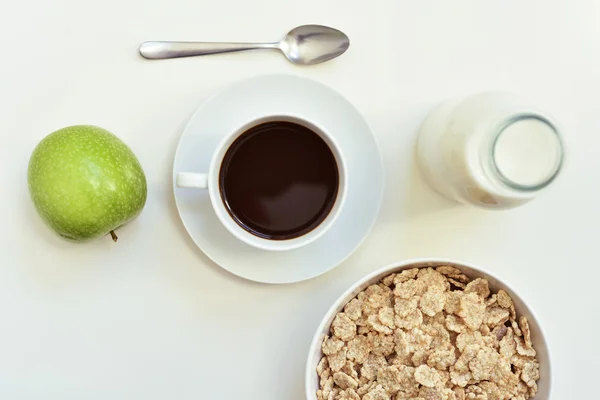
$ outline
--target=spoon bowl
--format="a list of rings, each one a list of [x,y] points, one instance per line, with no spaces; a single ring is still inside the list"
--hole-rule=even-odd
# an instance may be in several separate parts
[[[349,48],[350,42],[348,36],[342,32],[336,29],[319,25],[303,25],[291,30],[279,44],[279,48],[288,59],[293,63],[301,65],[309,65],[316,64],[328,61],[341,55]]]

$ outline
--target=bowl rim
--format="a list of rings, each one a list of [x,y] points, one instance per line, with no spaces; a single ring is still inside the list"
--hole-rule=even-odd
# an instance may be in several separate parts
[[[450,265],[459,268],[462,266],[478,271],[496,280],[512,293],[518,296],[527,309],[531,317],[535,322],[541,334],[542,340],[540,344],[544,347],[547,355],[548,379],[548,396],[552,391],[553,374],[552,365],[552,355],[546,339],[547,335],[537,315],[522,295],[514,289],[512,285],[505,280],[499,278],[488,270],[475,265],[475,264],[454,259],[431,257],[414,258],[393,262],[375,270],[365,275],[349,286],[333,303],[323,316],[316,330],[309,347],[305,368],[305,396],[307,400],[312,400],[315,398],[309,396],[316,392],[312,383],[313,374],[317,374],[312,365],[313,355],[317,347],[320,346],[322,340],[321,335],[333,314],[338,310],[343,303],[350,300],[349,296],[362,286],[379,275],[387,273],[392,273],[397,270],[404,270],[413,265],[417,268],[427,267],[427,264],[438,265]]]

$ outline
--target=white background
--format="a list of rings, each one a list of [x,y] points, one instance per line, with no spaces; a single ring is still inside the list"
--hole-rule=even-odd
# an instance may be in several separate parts
[[[600,317],[598,247],[600,216],[600,2],[593,0],[568,1],[394,0],[309,0],[298,1],[128,0],[4,1],[0,15],[0,305],[0,399],[222,399],[303,400],[304,361],[312,334],[328,306],[346,287],[366,273],[391,262],[417,256],[442,256],[467,260],[487,268],[512,283],[538,313],[554,356],[554,399],[592,398],[598,370]],[[365,244],[343,265],[319,278],[293,285],[271,286],[240,280],[211,263],[188,237],[175,210],[170,177],[175,147],[184,124],[201,101],[218,89],[241,78],[274,72],[299,74],[322,82],[341,92],[362,111],[381,144],[386,170],[386,190],[381,216]],[[503,89],[527,95],[562,123],[569,146],[569,167],[546,195],[519,209],[503,212],[487,212],[454,204],[431,191],[415,168],[413,147],[417,127],[435,102],[441,99],[488,89]],[[38,141],[52,131],[73,124],[96,124],[112,131],[134,149],[146,171],[150,196],[141,218],[119,231],[119,244],[105,238],[83,246],[64,242],[43,225],[29,200],[26,182],[27,160]],[[276,53],[252,53],[152,62],[139,58],[136,46],[146,40],[275,40],[296,24],[323,23],[343,30],[351,37],[350,51],[334,62],[307,68],[295,67]]]

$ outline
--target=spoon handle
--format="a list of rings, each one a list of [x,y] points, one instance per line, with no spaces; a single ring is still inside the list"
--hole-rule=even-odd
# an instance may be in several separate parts
[[[246,43],[192,42],[178,42],[156,41],[150,41],[142,44],[139,49],[140,55],[147,59],[164,59],[208,55],[213,54],[244,51],[249,50],[277,48],[278,43]]]

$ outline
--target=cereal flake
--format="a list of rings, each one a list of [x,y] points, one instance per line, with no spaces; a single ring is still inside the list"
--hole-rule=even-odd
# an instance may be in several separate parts
[[[422,385],[431,388],[437,386],[441,383],[441,378],[436,369],[430,367],[426,365],[421,365],[415,369],[414,377],[417,382]]]
[[[336,385],[340,388],[342,389],[346,389],[350,388],[355,389],[358,387],[358,382],[353,378],[343,372],[337,372],[333,374],[333,380]]]
[[[390,327],[386,325],[381,322],[378,314],[373,314],[368,316],[367,321],[367,325],[373,330],[380,333],[387,335],[391,334],[394,331]]]
[[[401,391],[404,394],[416,394],[418,388],[418,384],[414,378],[414,373],[415,369],[411,367],[394,365],[379,369],[377,376],[377,383],[382,386],[387,393],[394,395]]]
[[[384,307],[379,310],[378,316],[380,323],[392,329],[396,327],[395,326],[394,320],[395,312],[393,308],[391,307]]]
[[[327,356],[327,359],[330,369],[335,372],[340,370],[344,367],[346,360],[346,356],[347,352],[346,349],[342,349],[342,350],[334,354]]]
[[[490,308],[487,308],[483,318],[483,323],[490,327],[494,327],[500,325],[504,325],[504,323],[508,321],[510,317],[510,314],[508,310],[500,307],[494,307]]]
[[[437,286],[433,286],[420,298],[420,308],[424,315],[433,316],[442,311],[444,307],[446,299],[443,290]]]
[[[474,293],[470,293],[463,296],[460,300],[460,304],[458,313],[458,316],[462,317],[465,323],[469,329],[473,330],[477,330],[481,324],[483,320],[483,316],[485,312],[485,305],[482,299],[478,294]]]
[[[395,346],[394,340],[393,336],[389,335],[379,334],[375,332],[371,332],[368,336],[371,346],[371,350],[373,354],[378,355],[389,356],[394,352]]]
[[[409,299],[416,295],[416,294],[419,289],[419,285],[416,280],[411,279],[407,281],[402,282],[396,285],[394,291],[394,295],[402,299]]]
[[[338,313],[334,319],[332,323],[331,329],[334,335],[340,339],[344,341],[348,341],[352,339],[356,334],[356,324],[344,313]]]
[[[478,278],[468,283],[464,291],[465,294],[472,293],[477,293],[481,297],[485,299],[490,295],[490,291],[488,282],[486,279]]]
[[[340,351],[344,346],[344,342],[333,337],[326,337],[323,342],[322,347],[322,353],[326,355],[331,355],[336,353]]]
[[[336,400],[360,400],[360,397],[354,389],[350,388],[339,392],[339,394],[333,399]]]
[[[401,283],[411,280],[417,277],[419,270],[418,268],[412,268],[414,269],[404,270],[397,274],[394,279],[394,285],[397,286]]]
[[[401,317],[396,314],[395,321],[395,325],[400,328],[407,329],[411,329],[419,327],[423,322],[423,315],[421,310],[417,309],[405,317]]]
[[[442,274],[447,277],[462,283],[465,284],[469,283],[470,279],[458,269],[454,267],[448,266],[441,266],[436,268],[436,271]]]
[[[416,296],[409,299],[404,299],[397,297],[395,299],[394,310],[397,316],[402,317],[406,317],[412,313],[412,312],[416,311],[419,303],[420,297]]]
[[[456,352],[454,347],[448,349],[438,348],[434,350],[430,354],[427,360],[427,365],[434,368],[438,370],[447,370],[451,366],[455,364],[456,360]]]
[[[360,335],[355,337],[355,338],[348,342],[347,349],[347,358],[357,363],[362,364],[365,360],[372,349],[370,340],[366,336]]]
[[[462,291],[451,291],[445,293],[446,299],[444,309],[448,314],[457,314],[460,309],[460,302],[464,294]]]
[[[367,357],[360,370],[360,374],[366,378],[369,381],[376,379],[378,370],[388,365],[385,357],[381,355],[377,355],[372,353],[367,356]]]
[[[329,369],[329,366],[326,357],[322,357],[318,364],[316,369],[318,376],[321,376],[324,372],[325,371]]]
[[[379,385],[364,395],[362,400],[389,400],[391,399],[389,394],[385,391],[381,385]]]
[[[355,321],[359,320],[362,315],[362,301],[361,301],[356,298],[350,301],[344,308],[345,313],[351,320]]]

